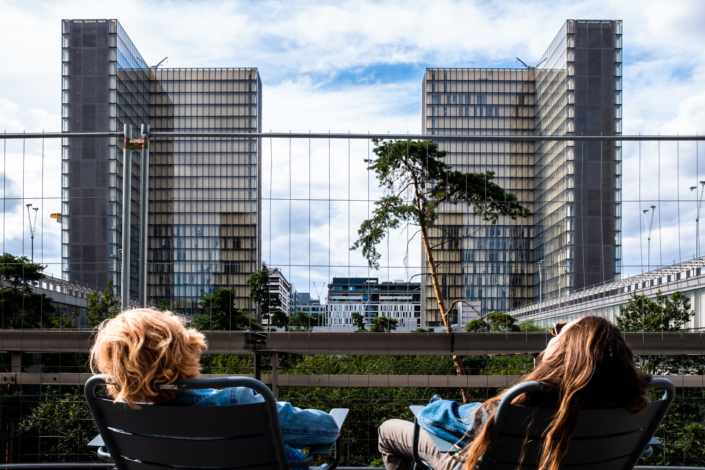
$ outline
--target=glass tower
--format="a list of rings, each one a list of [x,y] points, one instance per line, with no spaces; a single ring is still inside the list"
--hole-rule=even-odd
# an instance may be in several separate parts
[[[152,139],[150,143],[150,175],[148,293],[151,304],[164,299],[175,310],[188,314],[196,313],[199,299],[219,286],[235,287],[238,292],[233,307],[253,311],[246,279],[260,264],[261,223],[259,139],[217,139],[171,137]],[[134,138],[138,138],[141,124],[149,124],[153,131],[188,131],[259,132],[261,128],[261,82],[257,69],[150,69],[117,20],[64,20],[62,24],[63,58],[63,130],[77,132],[122,130],[124,124],[134,125]],[[102,290],[111,279],[116,289],[120,289],[122,218],[122,138],[91,139],[71,138],[63,141],[62,269],[64,278]],[[140,163],[139,152],[132,151],[131,296],[137,298],[138,282]]]
[[[574,290],[613,280],[620,276],[621,258],[620,213],[621,142],[588,143],[564,142],[444,142],[441,135],[621,135],[621,85],[622,21],[567,20],[537,66],[523,69],[427,69],[422,86],[423,133],[438,136],[439,148],[449,151],[449,163],[465,172],[494,171],[496,183],[515,194],[520,202],[532,210],[534,215],[526,219],[514,221],[501,217],[495,226],[481,222],[466,206],[444,207],[432,235],[445,299],[481,300],[483,313],[510,310],[534,301],[568,294]],[[429,278],[424,282],[425,316],[429,325],[441,325],[441,320]]]
[[[219,286],[235,287],[238,292],[233,306],[248,311],[253,310],[246,278],[261,265],[260,232],[261,205],[260,196],[261,167],[258,162],[259,139],[207,139],[194,137],[154,138],[152,142],[150,174],[150,235],[149,294],[155,301],[164,300],[177,310],[190,314],[198,310],[198,300]],[[259,132],[261,128],[261,82],[257,69],[158,69],[154,72],[150,112],[153,131]]]
[[[140,125],[149,121],[149,68],[117,20],[63,20],[62,28],[62,132],[90,132],[123,130],[124,124],[133,125],[139,134]],[[70,138],[62,140],[62,253],[62,277],[103,291],[109,280],[119,287],[122,229],[122,186],[123,162],[122,139],[114,138]],[[131,152],[132,160],[131,281],[131,295],[137,297],[137,267],[140,242],[138,235],[139,219],[140,161],[138,152]]]

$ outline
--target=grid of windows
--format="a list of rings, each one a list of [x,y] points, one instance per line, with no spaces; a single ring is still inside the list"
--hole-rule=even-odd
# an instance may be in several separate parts
[[[261,216],[260,197],[261,168],[258,161],[259,139],[153,138],[150,159],[150,249],[148,288],[152,303],[164,300],[178,311],[188,314],[197,313],[199,299],[219,286],[233,287],[238,291],[233,306],[252,313],[254,308],[248,294],[247,276],[259,267],[261,260],[259,229]],[[155,73],[150,96],[150,110],[152,131],[192,131],[261,132],[261,82],[257,69],[157,69]]]
[[[621,243],[620,231],[621,143],[536,142],[443,142],[442,135],[621,135],[621,21],[595,21],[567,20],[535,69],[427,69],[422,86],[423,132],[438,137],[439,148],[449,152],[447,161],[459,170],[467,172],[494,171],[496,183],[518,196],[519,201],[535,213],[531,218],[513,221],[501,218],[495,226],[482,223],[466,205],[443,207],[436,226],[429,233],[438,267],[443,294],[446,299],[482,300],[482,313],[517,308],[533,300],[566,294],[575,289],[613,280],[620,273]],[[424,282],[424,306],[429,327],[442,324],[430,278]]]
[[[448,299],[482,300],[483,311],[505,310],[523,305],[530,294],[531,254],[531,220],[517,220],[501,217],[496,225],[489,225],[476,216],[465,204],[442,207],[436,227],[429,231],[435,259],[440,262],[438,270],[444,296]],[[424,81],[424,133],[435,135],[532,135],[534,118],[534,83],[532,70],[500,69],[428,69]],[[494,171],[496,183],[515,194],[521,203],[532,209],[533,193],[533,143],[444,141],[439,137],[439,149],[449,151],[446,161],[464,173]],[[424,298],[427,326],[440,326],[442,322],[429,277],[424,284]]]
[[[149,121],[149,72],[143,59],[117,20],[63,20],[62,25],[62,131],[91,132],[122,129],[124,124],[132,125],[139,132],[140,125]],[[122,190],[123,156],[121,139],[113,138],[70,139],[62,141],[62,271],[63,278],[102,290],[111,279],[116,288],[120,287],[120,272],[122,224]],[[131,273],[131,295],[137,297],[137,282],[140,170],[139,153],[131,152],[132,164]]]

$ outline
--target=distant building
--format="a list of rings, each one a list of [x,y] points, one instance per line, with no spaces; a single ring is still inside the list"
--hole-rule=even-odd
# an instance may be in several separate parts
[[[281,302],[280,306],[272,308],[273,312],[277,310],[281,311],[287,315],[291,315],[293,305],[292,288],[289,282],[278,268],[267,268],[269,273],[269,290],[270,294],[277,294]]]
[[[399,320],[399,331],[407,331],[421,327],[420,297],[421,293],[420,283],[412,283],[399,280],[392,282],[379,282],[379,278],[340,278],[334,277],[332,283],[328,285],[328,295],[326,309],[326,327],[338,329],[348,329],[352,332],[355,327],[352,316],[355,312],[363,316],[365,324],[368,328],[372,323],[373,319],[382,316]]]
[[[300,311],[318,319],[322,319],[323,324],[325,321],[326,305],[321,305],[320,300],[312,300],[309,293],[296,293],[295,297],[295,302],[293,306],[293,313]]]

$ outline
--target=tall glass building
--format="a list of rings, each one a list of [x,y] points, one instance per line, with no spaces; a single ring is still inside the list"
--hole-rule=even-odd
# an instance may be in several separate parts
[[[261,221],[259,139],[154,138],[150,143],[150,174],[148,294],[151,303],[164,300],[177,310],[189,314],[198,310],[198,300],[219,286],[235,287],[238,294],[233,306],[250,312],[253,308],[245,278],[260,265]],[[63,130],[75,132],[121,130],[124,124],[132,124],[137,138],[141,124],[149,124],[154,131],[212,131],[259,132],[261,128],[261,82],[257,69],[155,69],[148,66],[117,20],[64,20],[62,24],[63,66]],[[62,270],[65,279],[86,284],[102,290],[111,279],[115,287],[120,289],[122,206],[122,138],[82,139],[70,138],[63,141]],[[136,299],[138,288],[140,162],[138,152],[132,152],[131,295]]]
[[[533,211],[534,215],[526,219],[513,220],[501,217],[495,225],[484,223],[466,206],[444,207],[435,228],[430,233],[445,299],[481,300],[483,313],[510,310],[539,299],[564,295],[577,289],[613,280],[619,277],[621,265],[620,207],[621,143],[531,142],[471,142],[443,141],[442,135],[619,135],[621,131],[621,83],[622,21],[567,20],[537,66],[523,69],[427,69],[422,86],[422,124],[424,133],[438,136],[439,147],[449,152],[448,161],[459,170],[467,172],[494,171],[496,183],[515,194],[520,202]],[[441,318],[429,278],[424,283],[424,312],[427,325],[441,325]]]

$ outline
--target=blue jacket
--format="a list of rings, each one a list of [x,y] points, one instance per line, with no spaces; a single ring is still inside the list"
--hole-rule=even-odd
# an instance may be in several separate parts
[[[418,420],[419,425],[428,432],[445,440],[451,442],[463,441],[461,445],[468,443],[473,439],[476,431],[481,424],[485,422],[488,416],[485,410],[481,407],[481,403],[473,403],[461,406],[457,402],[449,400],[442,400],[439,395],[434,395],[429,403],[419,415]]]
[[[320,410],[297,408],[286,402],[278,402],[277,405],[280,425],[283,437],[284,443],[297,448],[319,446],[333,443],[341,433],[332,416]],[[184,391],[171,400],[160,405],[164,406],[223,406],[256,403],[264,402],[264,398],[252,389],[241,387],[220,390],[206,389]]]

